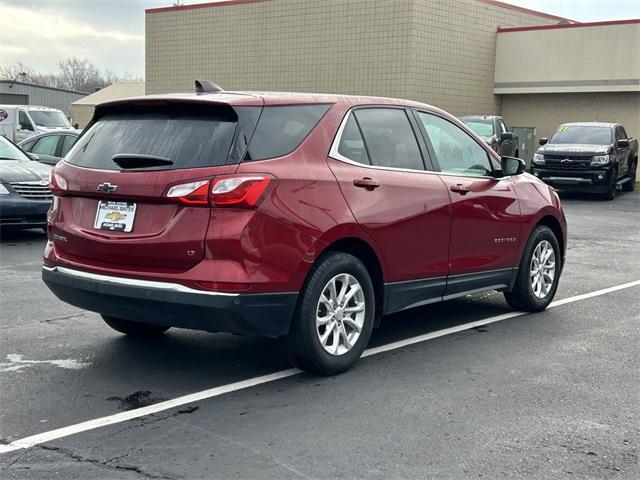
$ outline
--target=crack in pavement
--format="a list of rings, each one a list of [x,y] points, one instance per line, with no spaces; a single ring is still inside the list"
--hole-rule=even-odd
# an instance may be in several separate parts
[[[141,467],[133,465],[113,463],[131,454],[130,452],[103,460],[96,458],[85,457],[73,452],[71,449],[43,444],[36,447],[44,450],[58,453],[80,463],[89,463],[104,468],[112,470],[133,472],[147,478],[153,479],[176,480],[178,477],[149,472]]]

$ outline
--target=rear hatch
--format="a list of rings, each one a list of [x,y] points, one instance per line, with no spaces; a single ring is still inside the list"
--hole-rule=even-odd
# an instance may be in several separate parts
[[[104,107],[97,112],[94,123],[80,138],[66,157],[55,169],[54,180],[59,193],[53,229],[66,238],[66,242],[56,242],[56,248],[64,255],[99,266],[118,265],[156,271],[186,270],[204,258],[204,241],[210,219],[210,209],[206,206],[195,206],[166,196],[173,186],[210,179],[217,175],[236,171],[246,132],[254,128],[260,108],[239,108],[252,113],[238,117],[238,111],[226,104],[191,104],[156,101],[138,101]],[[239,129],[245,133],[237,135]]]

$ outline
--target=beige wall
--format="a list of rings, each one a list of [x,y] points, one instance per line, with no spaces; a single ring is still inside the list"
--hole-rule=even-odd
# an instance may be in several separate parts
[[[348,93],[408,98],[434,104],[459,115],[470,113],[499,113],[499,97],[493,95],[496,27],[557,23],[549,18],[472,0],[271,0],[265,2],[146,13],[146,67],[147,93],[190,91],[196,78],[210,79],[228,89],[259,89]]]
[[[622,24],[531,30],[498,33],[495,73],[495,93],[540,93],[559,92],[640,91],[640,55],[636,49],[640,44],[640,23]]]
[[[640,92],[602,92],[600,93],[575,93],[527,94],[505,95],[502,101],[502,113],[509,125],[537,127],[536,139],[550,136],[561,123],[576,121],[594,121],[617,122],[623,124],[628,134],[633,137],[640,138]],[[640,181],[640,171],[638,177]]]
[[[94,111],[94,105],[72,104],[71,107],[71,113],[73,124],[78,124],[79,128],[82,129],[86,126],[91,119],[93,115]]]

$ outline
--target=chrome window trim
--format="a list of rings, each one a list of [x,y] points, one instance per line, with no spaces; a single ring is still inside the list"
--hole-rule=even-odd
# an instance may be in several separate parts
[[[81,271],[59,266],[52,267],[42,266],[43,270],[54,272],[73,277],[80,278],[118,285],[145,288],[171,292],[188,293],[202,295],[236,297],[240,295],[237,293],[211,292],[193,289],[180,284],[167,282],[144,280],[98,274]]]
[[[338,150],[342,135],[348,120],[353,111],[360,107],[356,106],[349,109],[342,120],[330,149],[328,156],[341,162],[356,166],[375,170],[392,171],[410,173],[414,173],[431,174],[482,179],[492,179],[498,181],[507,177],[503,177],[499,178],[491,176],[485,176],[458,174],[425,169],[410,169],[394,167],[386,167],[360,163],[350,159],[340,154]],[[364,105],[363,108],[405,108],[405,107],[393,105]]]

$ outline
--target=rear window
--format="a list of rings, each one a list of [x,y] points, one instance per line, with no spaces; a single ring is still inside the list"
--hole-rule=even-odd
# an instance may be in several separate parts
[[[331,105],[317,104],[311,105],[279,106],[266,106],[263,110],[245,156],[245,161],[253,161],[279,157],[289,154],[298,147],[328,110]]]
[[[170,108],[127,108],[127,111],[114,111],[103,116],[79,139],[69,153],[66,159],[69,163],[83,167],[110,170],[118,170],[122,168],[112,160],[115,155],[121,154],[160,157],[170,160],[171,164],[160,168],[165,169],[181,169],[223,165],[227,161],[234,138],[237,120],[235,112],[230,107],[189,108],[185,106]]]

